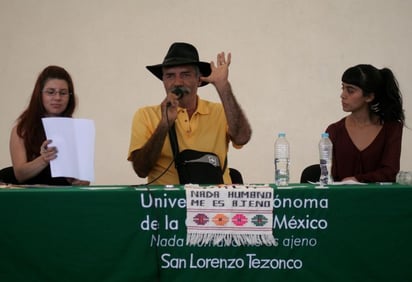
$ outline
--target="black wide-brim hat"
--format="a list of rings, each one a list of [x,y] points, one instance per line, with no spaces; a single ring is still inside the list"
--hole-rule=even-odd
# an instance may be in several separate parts
[[[199,69],[202,76],[206,77],[210,75],[211,71],[210,63],[199,61],[199,57],[197,49],[193,45],[186,43],[178,42],[172,44],[169,49],[164,59],[162,64],[147,66],[145,67],[158,78],[162,81],[163,72],[162,67],[170,67],[182,65],[198,65]],[[202,81],[201,87],[209,83]]]

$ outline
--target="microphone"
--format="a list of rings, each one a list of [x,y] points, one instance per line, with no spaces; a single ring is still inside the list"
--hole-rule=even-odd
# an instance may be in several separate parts
[[[184,87],[176,87],[171,90],[171,92],[175,95],[176,95],[178,100],[182,98],[186,91],[186,90],[182,88]],[[167,102],[167,107],[170,107],[171,106],[171,102]]]
[[[185,90],[181,87],[175,87],[171,92],[177,96],[177,99],[181,99],[185,92]]]

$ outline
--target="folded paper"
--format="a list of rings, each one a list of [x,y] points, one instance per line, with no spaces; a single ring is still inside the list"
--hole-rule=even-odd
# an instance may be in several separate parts
[[[50,146],[54,146],[58,149],[57,158],[50,162],[52,177],[69,177],[92,182],[94,179],[94,162],[95,140],[95,128],[93,120],[69,118],[57,117],[49,117],[42,119],[47,139],[52,140]]]

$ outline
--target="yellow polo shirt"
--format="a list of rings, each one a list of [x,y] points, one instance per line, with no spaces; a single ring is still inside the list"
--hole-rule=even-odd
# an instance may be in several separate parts
[[[188,149],[215,153],[219,157],[222,168],[228,151],[229,137],[227,132],[228,126],[224,110],[221,104],[199,99],[197,109],[190,120],[187,111],[183,108],[178,108],[177,120],[175,122],[176,134],[180,151]],[[143,147],[152,135],[157,127],[161,119],[161,110],[160,105],[144,107],[136,111],[132,122],[131,137],[128,156],[130,162],[132,152]],[[173,154],[170,143],[169,136],[167,135],[158,161],[148,175],[148,182],[150,182],[161,174],[166,171],[154,184],[166,185],[167,184],[179,184],[179,178],[173,162],[168,171],[167,168],[173,160]],[[223,177],[226,184],[231,184],[228,166],[227,166]],[[234,145],[235,149],[243,146]]]

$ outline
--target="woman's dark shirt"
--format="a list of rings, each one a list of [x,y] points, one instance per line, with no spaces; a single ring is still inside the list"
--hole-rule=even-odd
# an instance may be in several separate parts
[[[39,184],[55,186],[69,186],[71,185],[67,180],[65,177],[53,177],[51,176],[51,172],[50,165],[49,165],[44,169],[39,173],[39,174],[32,178],[27,180],[19,184],[30,185],[35,185]]]
[[[353,176],[360,182],[395,182],[398,171],[399,173],[403,125],[399,122],[385,122],[379,133],[369,146],[361,151],[354,145],[345,126],[345,117],[339,121],[328,126],[327,131],[333,144],[332,174],[335,181],[340,181],[344,178]]]

